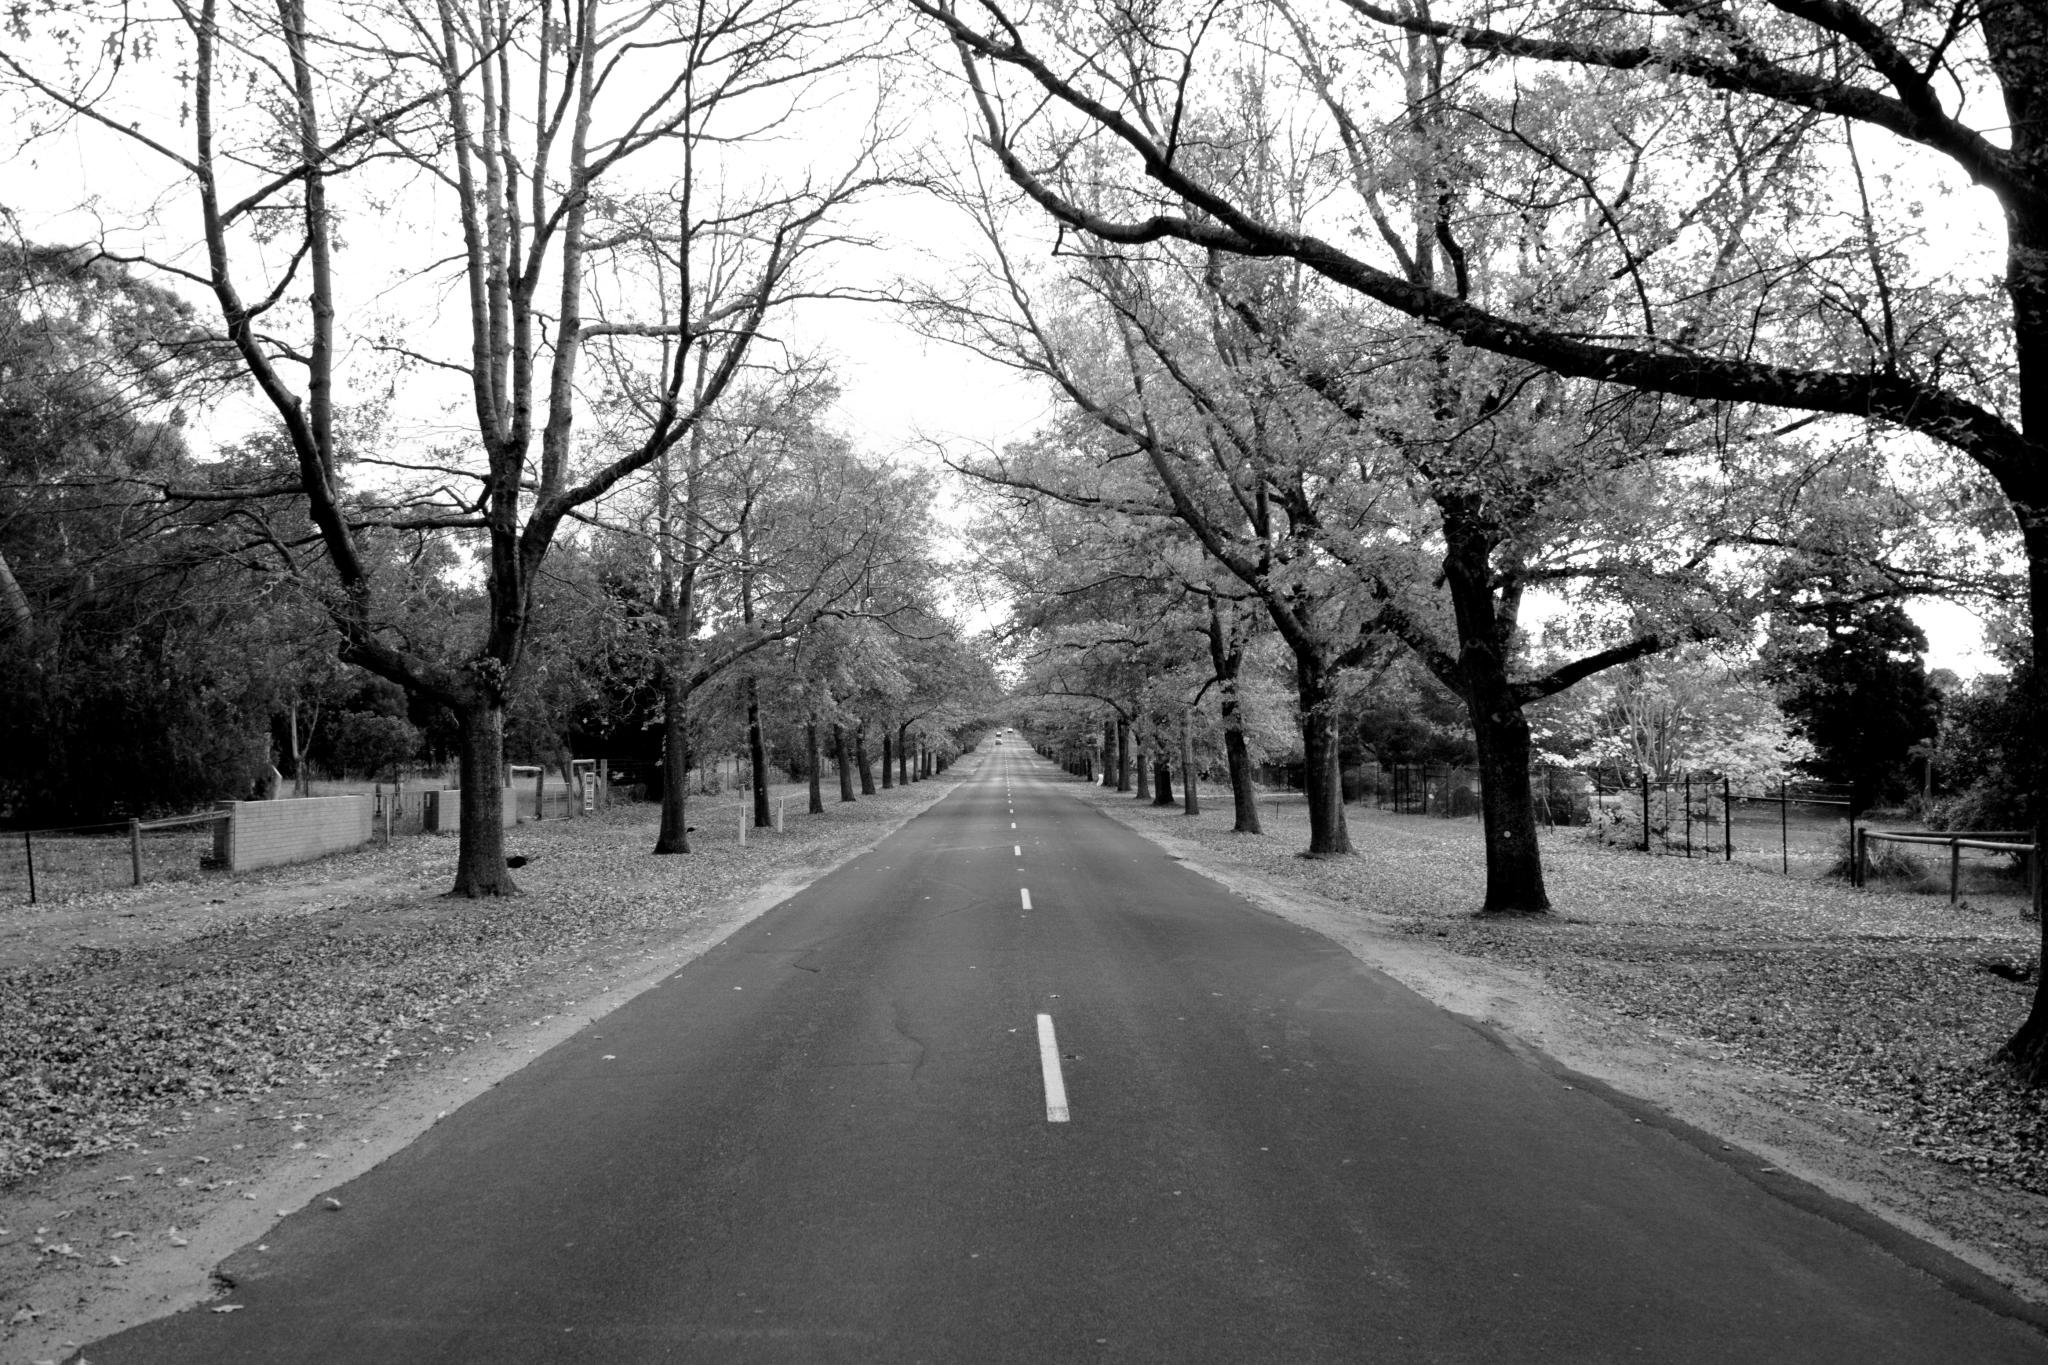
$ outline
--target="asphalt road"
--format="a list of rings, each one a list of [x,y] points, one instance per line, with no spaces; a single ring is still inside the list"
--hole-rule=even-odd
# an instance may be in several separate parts
[[[228,1261],[236,1313],[190,1311],[88,1346],[92,1365],[254,1362],[1178,1362],[2048,1362],[2048,1339],[1925,1247],[1842,1223],[1829,1202],[1715,1143],[1519,1056],[1309,933],[1200,878],[1069,794],[1066,780],[1010,738],[956,792],[893,836],[450,1117],[399,1156],[334,1192],[343,1210],[300,1213]]]

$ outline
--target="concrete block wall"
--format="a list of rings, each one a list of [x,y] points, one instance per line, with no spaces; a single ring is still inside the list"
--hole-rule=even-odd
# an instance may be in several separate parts
[[[425,828],[432,833],[458,833],[460,828],[460,791],[455,788],[427,793]],[[519,810],[516,789],[504,789],[500,824],[509,828],[517,822]]]
[[[267,801],[218,803],[218,808],[229,812],[232,818],[216,827],[216,859],[233,872],[305,861],[366,845],[372,838],[373,798],[365,795]]]

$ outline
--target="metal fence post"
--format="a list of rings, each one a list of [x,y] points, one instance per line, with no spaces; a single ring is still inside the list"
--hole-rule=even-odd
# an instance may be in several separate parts
[[[131,818],[129,822],[129,833],[132,877],[132,885],[138,887],[143,884],[141,853],[141,832],[139,819]]]
[[[1685,825],[1685,856],[1690,862],[1692,853],[1691,834],[1690,774],[1688,770],[1683,777],[1683,792]]]
[[[1953,837],[1949,840],[1950,848],[1950,874],[1949,898],[1952,909],[1957,905],[1959,896],[1960,858],[1961,840]]]
[[[1724,773],[1723,784],[1724,822],[1724,862],[1732,862],[1732,799],[1730,779]]]
[[[23,835],[29,892],[29,904],[35,904],[37,900],[32,835],[29,831],[24,831]]]
[[[1650,788],[1647,770],[1640,775],[1641,806],[1643,831],[1642,836],[1642,851],[1647,854],[1650,850]]]
[[[1787,781],[1781,776],[1779,805],[1781,817],[1781,873],[1789,876],[1789,834],[1787,792]]]

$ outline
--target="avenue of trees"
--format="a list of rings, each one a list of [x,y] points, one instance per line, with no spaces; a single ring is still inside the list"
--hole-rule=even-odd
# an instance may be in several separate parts
[[[302,794],[312,772],[382,779],[460,761],[461,718],[434,697],[343,662],[343,634],[293,559],[317,544],[317,531],[287,503],[193,495],[247,484],[292,458],[266,434],[202,460],[188,446],[180,404],[198,402],[234,377],[195,309],[104,257],[11,244],[0,255],[0,426],[5,432],[0,519],[7,615],[0,642],[0,806],[12,821],[43,826],[185,810],[260,790],[274,762]],[[688,851],[685,769],[726,754],[743,756],[749,775],[804,768],[809,727],[835,727],[884,760],[884,785],[953,753],[983,724],[997,687],[985,654],[944,616],[925,497],[902,470],[859,454],[825,422],[831,375],[809,363],[742,382],[687,443],[615,489],[552,550],[534,586],[523,665],[506,693],[505,743],[491,765],[599,756],[663,782],[664,818],[657,852]],[[353,494],[344,504],[388,599],[389,629],[416,649],[450,649],[481,632],[491,607],[456,532],[379,525],[376,494]],[[759,783],[755,823],[772,821]]]
[[[1785,575],[1744,552],[1826,558],[1802,578],[1849,574],[1836,557],[1913,576],[1940,563],[1886,563],[1873,527],[1845,543],[1842,514],[1789,508],[1778,486],[1811,490],[1824,470],[1849,494],[1913,462],[1923,466],[1923,523],[2016,532],[2024,554],[2031,678],[2042,676],[2048,619],[2048,308],[2048,16],[2020,0],[1946,6],[1717,1],[1706,4],[1417,6],[1356,1],[1019,8],[908,0],[956,54],[958,81],[1001,176],[1056,229],[1062,253],[1115,276],[1162,271],[1207,284],[1213,314],[1256,342],[1260,364],[1360,425],[1371,458],[1403,458],[1435,525],[1414,533],[1393,513],[1391,539],[1428,547],[1453,625],[1433,638],[1397,583],[1379,583],[1380,626],[1412,646],[1474,706],[1480,765],[1490,782],[1519,787],[1529,733],[1518,702],[1690,636],[1727,636],[1742,604],[1690,604],[1688,590],[1733,564],[1748,581]],[[1597,544],[1617,512],[1643,516],[1627,543],[1667,551],[1648,594],[1632,591],[1604,613],[1605,644],[1542,679],[1512,679],[1516,606],[1551,554]],[[1547,904],[1510,793],[1488,792],[1489,908],[1539,912]],[[1289,526],[1318,567],[1385,560],[1376,545]],[[2048,992],[2006,1049],[2030,1073],[2048,1066]],[[1977,242],[1928,199],[1959,201],[1972,183],[1998,205]],[[1122,306],[1123,329],[1169,371],[1145,310]],[[1678,526],[1658,511],[1672,490],[1682,510],[1734,513]],[[1549,497],[1590,476],[1594,493],[1553,516]],[[1205,441],[1228,417],[1190,394]],[[1164,387],[1132,366],[1131,396]],[[2030,814],[2039,834],[2048,794],[2035,790]],[[1396,483],[1359,465],[1364,490]]]
[[[376,0],[341,13],[155,0],[19,11],[0,62],[26,153],[72,138],[149,179],[148,207],[87,243],[0,242],[0,649],[8,652],[0,795],[14,813],[82,814],[120,732],[158,790],[117,799],[175,804],[260,775],[448,756],[464,773],[458,894],[510,892],[496,805],[505,755],[659,754],[664,786],[658,853],[689,851],[687,772],[704,753],[794,756],[818,809],[828,754],[846,800],[973,733],[994,691],[996,642],[964,639],[928,482],[941,463],[968,489],[973,587],[995,608],[1019,721],[1091,779],[1194,813],[1206,771],[1229,785],[1235,829],[1258,832],[1258,765],[1299,770],[1313,858],[1346,855],[1346,755],[1468,763],[1478,774],[1488,914],[1548,912],[1533,785],[1545,765],[1622,775],[1803,773],[1849,787],[1857,804],[1942,796],[1927,818],[2035,827],[2048,817],[2048,632],[2048,19],[2026,2],[1571,0],[1187,0],[1011,6],[1004,0],[593,0],[527,9],[490,0]],[[1027,376],[1053,403],[1034,431],[995,448],[936,441],[920,467],[874,458],[834,430],[832,368],[787,340],[805,310],[885,295],[918,330]],[[876,291],[845,268],[870,200],[911,194],[966,245],[957,269]],[[1993,615],[2003,677],[1928,677],[1907,600],[1966,599]],[[2006,1049],[2027,1075],[2048,1074],[2048,992]]]

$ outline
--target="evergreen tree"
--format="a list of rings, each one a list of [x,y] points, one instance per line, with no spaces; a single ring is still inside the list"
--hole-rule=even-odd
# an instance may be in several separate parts
[[[1850,786],[1853,807],[1860,812],[1879,802],[1902,799],[1911,789],[1910,750],[1934,737],[1939,725],[1938,697],[1928,680],[1922,656],[1928,645],[1924,634],[1896,600],[1865,600],[1824,580],[1810,581],[1781,612],[1780,637],[1768,650],[1768,675],[1781,689],[1781,705],[1816,753],[1807,766],[1821,780]]]

